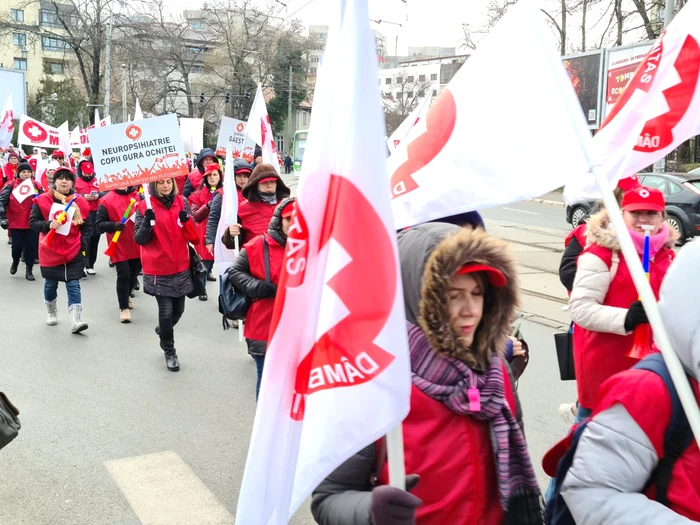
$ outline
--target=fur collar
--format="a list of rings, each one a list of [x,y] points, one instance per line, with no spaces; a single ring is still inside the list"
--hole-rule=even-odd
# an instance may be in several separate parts
[[[603,209],[589,218],[586,228],[586,246],[597,245],[618,252],[621,250],[618,238],[612,226],[606,209]],[[669,237],[664,246],[667,248],[672,249],[679,237],[678,233],[672,228],[669,228]]]
[[[487,369],[490,357],[501,350],[519,302],[516,263],[505,242],[489,235],[482,229],[463,228],[458,232],[445,238],[431,254],[425,266],[421,296],[419,324],[434,349],[443,354],[459,359],[472,368]],[[448,292],[451,278],[460,267],[469,262],[481,263],[499,269],[507,278],[507,286],[500,288],[489,286],[485,297],[483,317],[475,335],[471,350],[465,347],[451,327],[447,303]]]

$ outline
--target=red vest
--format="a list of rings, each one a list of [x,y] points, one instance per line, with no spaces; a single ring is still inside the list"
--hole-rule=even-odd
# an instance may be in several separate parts
[[[627,370],[639,361],[625,356],[633,346],[634,334],[625,336],[609,333],[592,331],[575,324],[573,340],[575,365],[579,404],[586,408],[594,408],[601,384],[615,374]],[[628,267],[621,252],[619,252],[619,265],[614,278],[611,283],[603,304],[608,306],[628,309],[631,304],[638,300],[638,293],[634,284]],[[650,283],[657,300],[662,281],[675,255],[671,249],[663,247],[650,262]],[[594,245],[589,247],[582,253],[592,253],[602,259],[610,269],[612,262],[612,250]]]
[[[2,179],[5,179],[4,183],[0,179],[0,189],[7,183],[11,183],[15,177],[18,165],[11,165],[8,161],[5,165],[3,169],[3,175]]]
[[[97,177],[95,176],[87,183],[82,177],[76,176],[75,187],[76,192],[84,197],[89,194],[93,191],[99,191],[99,185]],[[88,201],[90,211],[97,211],[100,201],[99,199],[92,201]]]
[[[255,300],[251,305],[246,316],[245,327],[245,337],[262,341],[268,341],[275,300],[275,298]],[[248,256],[250,275],[265,281],[264,250],[262,236],[257,236],[244,245]],[[270,276],[272,282],[278,284],[280,278],[284,256],[284,248],[277,243],[273,238],[265,234],[268,245]]]
[[[188,175],[181,175],[175,177],[175,183],[178,189],[178,194],[181,195],[183,194],[185,185],[188,178]]]
[[[201,186],[203,178],[203,174],[198,170],[200,169],[196,169],[188,174],[188,178],[195,192]]]
[[[245,202],[245,199],[242,194],[242,190],[239,188],[237,188],[238,203],[239,207],[244,200]]]
[[[241,226],[246,242],[258,235],[261,235],[267,232],[271,218],[272,218],[276,205],[271,205],[264,202],[252,202],[245,200],[239,205],[238,215],[241,221]]]
[[[155,197],[151,198],[152,207],[156,217],[150,241],[145,245],[140,247],[140,253],[144,274],[153,275],[173,275],[188,269],[190,264],[188,242],[195,244],[198,242],[198,235],[192,219],[181,225],[179,219],[179,211],[185,210],[184,199],[178,194],[169,210]],[[142,216],[148,207],[145,200],[139,204],[138,209]]]
[[[488,422],[456,414],[443,403],[433,399],[412,385],[410,411],[403,423],[406,474],[420,474],[421,480],[412,493],[423,501],[416,514],[416,525],[501,525],[503,517]],[[515,407],[515,401],[505,365],[503,366],[506,389],[505,395],[508,407]],[[384,485],[388,480],[388,466],[386,463],[379,478]]]
[[[48,234],[41,233],[39,240],[39,252],[40,266],[45,267],[52,267],[66,264],[73,260],[78,254],[81,248],[81,242],[82,238],[80,227],[71,221],[71,226],[68,235],[54,234],[50,248],[43,241]],[[36,198],[33,203],[41,209],[44,220],[53,220],[49,216],[51,208],[55,201],[50,193],[44,193]],[[80,196],[78,196],[75,203],[84,221],[88,219],[89,211],[88,202]],[[69,201],[75,196],[66,197]]]
[[[126,195],[120,194],[115,191],[111,191],[99,201],[107,210],[109,220],[113,222],[120,222],[132,198],[136,201],[132,207],[129,215],[135,213],[140,201],[138,190]],[[135,259],[139,259],[140,255],[140,247],[136,243],[134,239],[134,221],[127,219],[124,230],[121,233],[112,255],[109,259],[114,263]],[[113,233],[107,233],[107,242],[110,244],[115,234]]]
[[[6,215],[10,229],[29,229],[29,219],[34,201],[33,195],[31,195],[26,198],[20,203],[15,197],[13,192],[16,187],[20,185],[23,181],[17,178],[11,183],[13,190],[11,193],[6,211]],[[33,180],[34,189],[37,191],[40,189],[38,184]]]
[[[195,250],[203,260],[214,260],[214,256],[206,249],[206,232],[209,219],[209,214],[205,219],[198,222],[196,226],[199,237],[199,242],[194,245]],[[189,202],[197,207],[206,206],[213,198],[216,193],[218,193],[223,197],[223,189],[221,188],[213,192],[207,187],[199,189],[189,197]]]
[[[572,239],[572,238],[576,238],[582,248],[586,248],[586,223],[583,223],[569,233],[564,242],[566,248]]]

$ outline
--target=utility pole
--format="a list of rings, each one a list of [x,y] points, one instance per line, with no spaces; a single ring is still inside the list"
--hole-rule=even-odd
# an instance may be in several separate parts
[[[664,28],[668,27],[674,16],[674,12],[675,0],[666,0],[665,12],[664,23]]]
[[[292,80],[293,70],[291,62],[289,68],[289,73],[288,112],[288,122],[287,120],[288,134],[287,143],[284,145],[289,152],[291,144],[293,132],[292,117],[292,96],[293,78]],[[285,153],[281,152],[283,154]]]
[[[106,35],[105,58],[105,83],[104,104],[103,108],[104,118],[108,117],[110,113],[111,66],[111,46],[112,24],[111,19],[107,23]]]
[[[126,67],[127,68],[126,64],[121,64],[122,72],[122,122],[127,122],[127,86]]]

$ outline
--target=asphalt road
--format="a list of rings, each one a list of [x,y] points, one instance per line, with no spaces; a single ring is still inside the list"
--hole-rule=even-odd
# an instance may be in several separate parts
[[[23,266],[15,277],[9,276],[10,256],[4,233],[0,233],[0,297],[3,321],[0,342],[0,388],[21,408],[21,436],[0,452],[0,525],[189,524],[232,524],[254,415],[255,367],[236,331],[223,332],[215,301],[188,300],[185,313],[175,332],[181,372],[168,372],[154,331],[157,307],[153,298],[137,292],[131,325],[119,324],[115,290],[115,274],[100,255],[96,275],[82,281],[84,316],[91,326],[84,336],[70,335],[64,287],[59,288],[59,326],[46,327],[41,278],[32,284],[23,278]],[[521,326],[532,352],[532,361],[519,385],[530,451],[543,487],[546,479],[539,466],[542,455],[567,429],[557,415],[558,404],[575,400],[575,385],[558,381],[552,329],[525,321]],[[543,222],[563,210],[525,203],[508,208],[540,209]],[[309,525],[313,523],[307,504],[291,520],[292,525]],[[517,211],[488,210],[484,216],[505,220]],[[210,283],[211,298],[216,296],[216,283]],[[520,214],[530,221],[537,215]]]
[[[564,208],[540,204],[532,202],[520,202],[505,206],[480,210],[480,212],[486,221],[489,219],[495,219],[508,221],[525,226],[530,226],[567,231],[571,231],[571,227],[566,221]]]

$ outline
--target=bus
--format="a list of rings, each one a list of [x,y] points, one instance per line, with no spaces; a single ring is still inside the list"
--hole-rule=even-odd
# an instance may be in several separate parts
[[[294,175],[298,177],[301,173],[303,159],[308,136],[308,131],[305,130],[301,131],[296,131],[293,138],[292,155]]]

